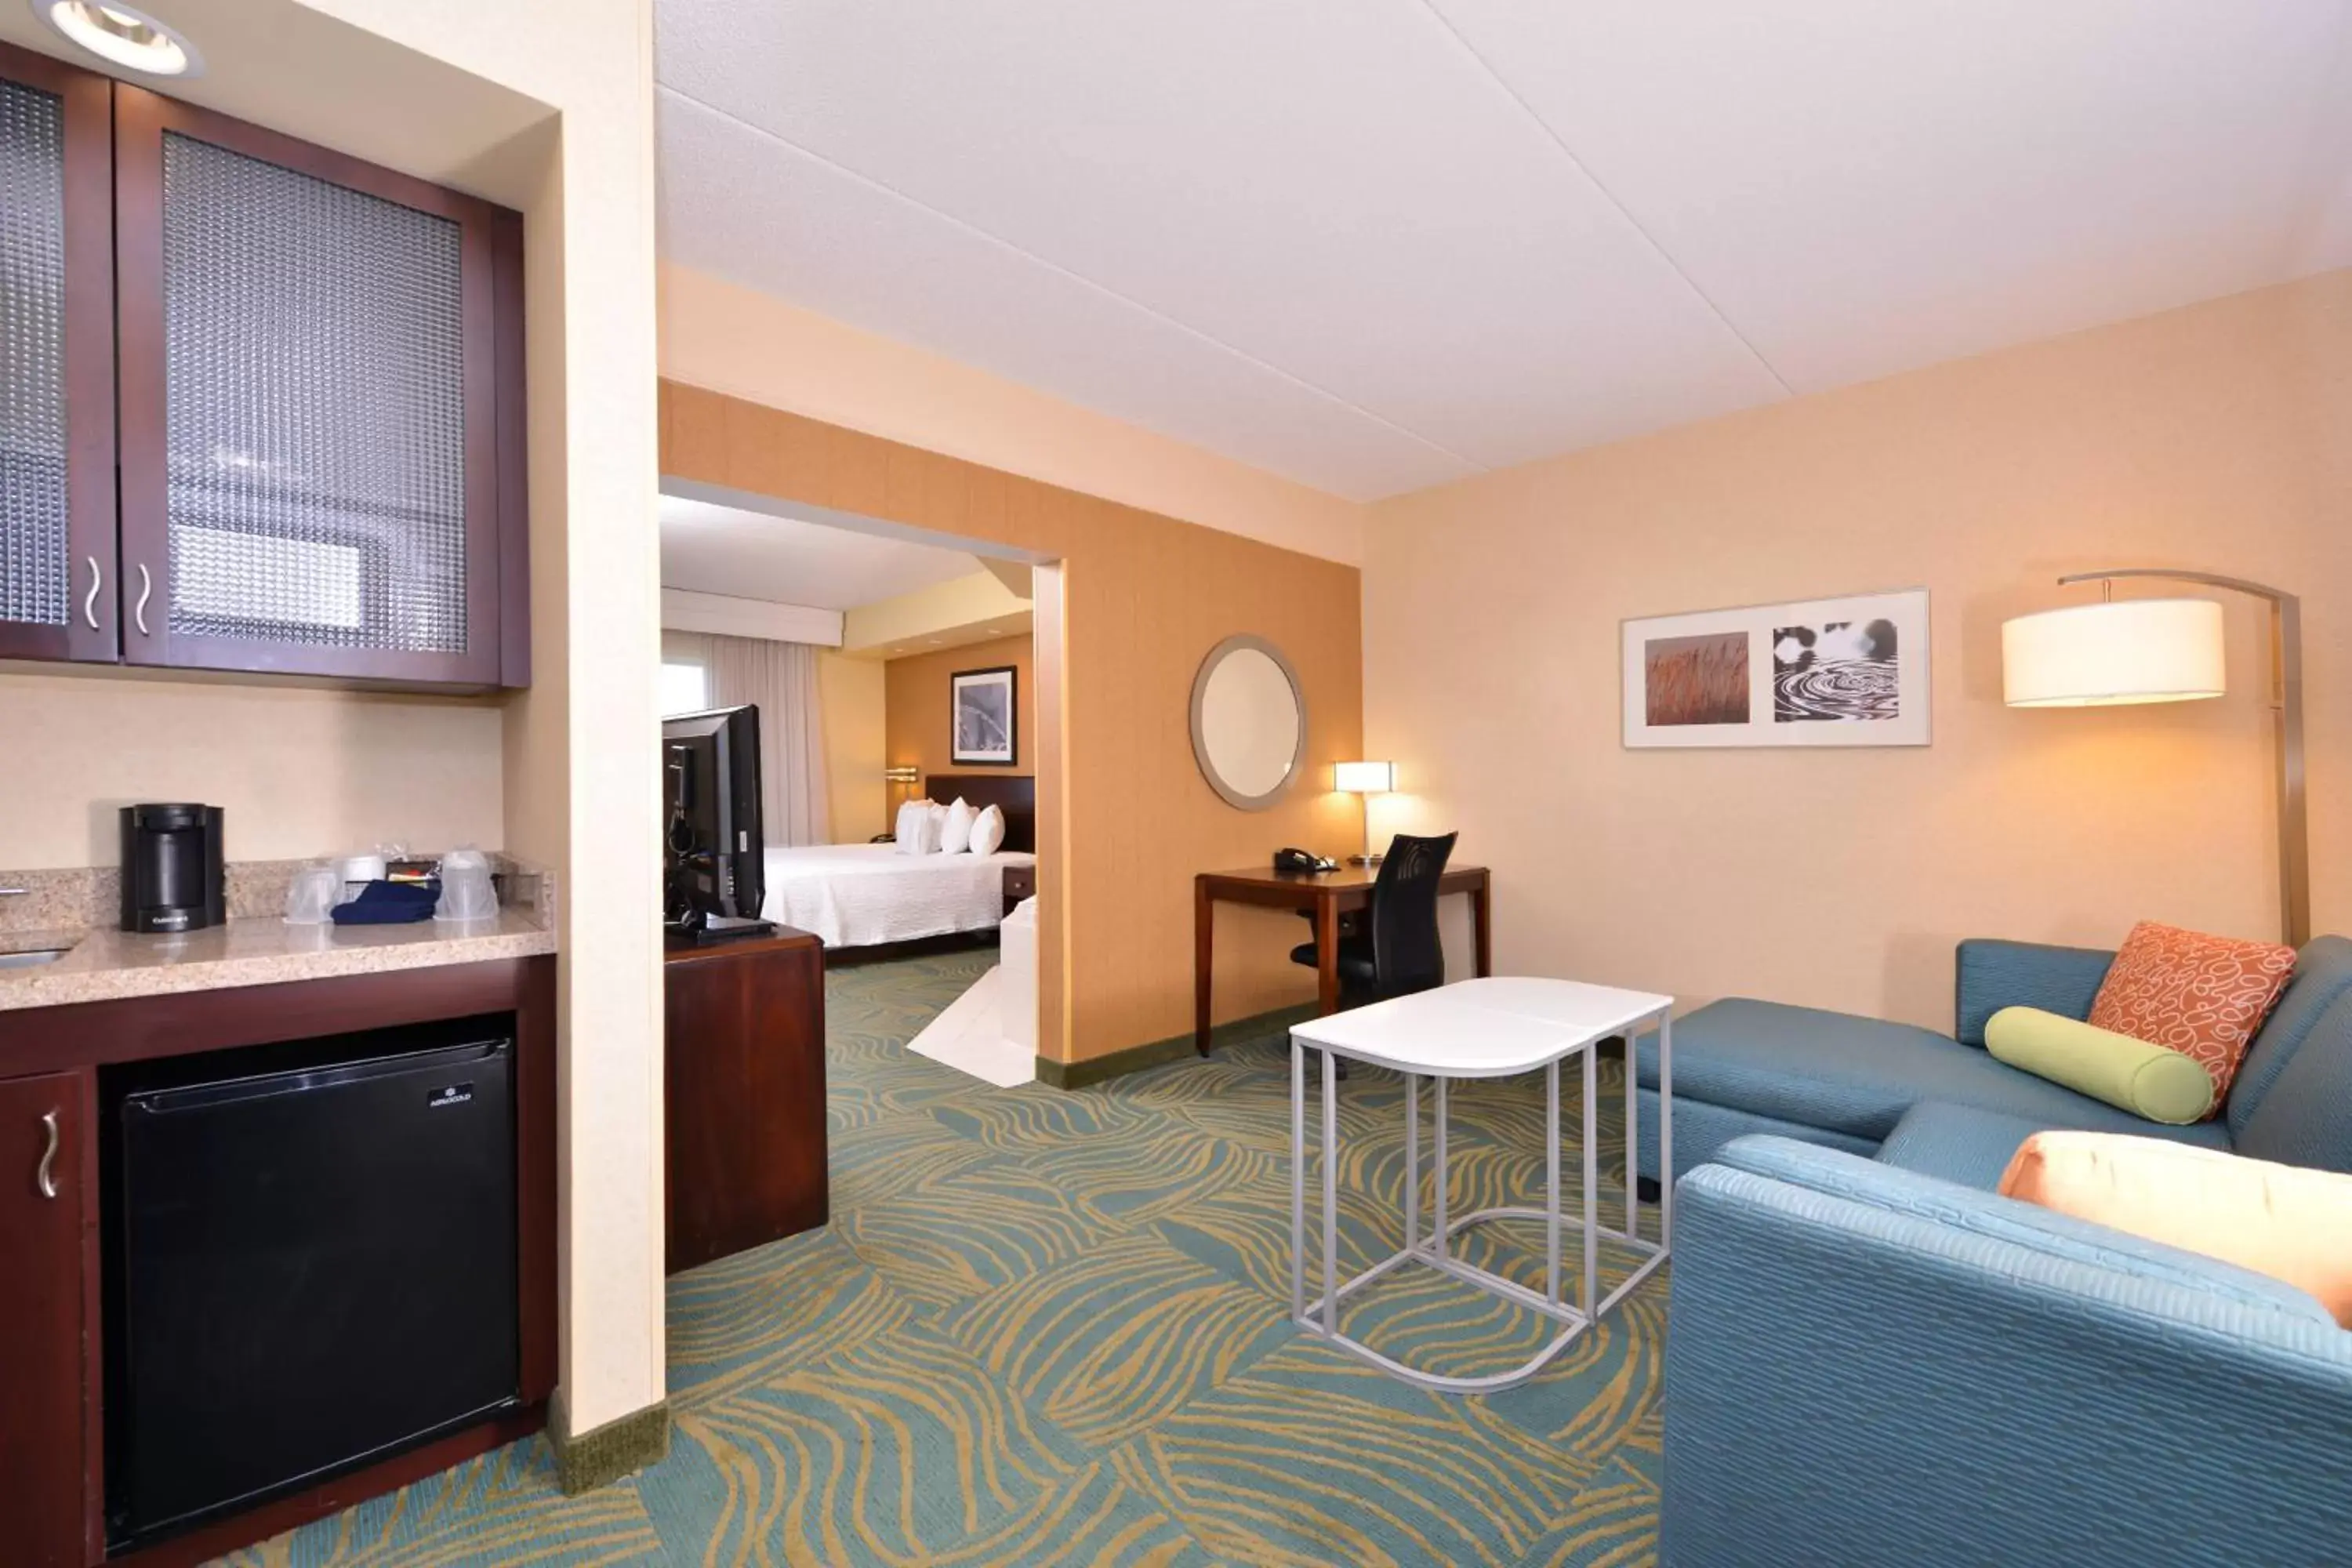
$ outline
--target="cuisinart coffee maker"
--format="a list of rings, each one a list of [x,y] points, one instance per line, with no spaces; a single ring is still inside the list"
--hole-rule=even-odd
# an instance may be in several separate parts
[[[223,808],[193,804],[145,804],[121,807],[121,930],[141,932],[176,932],[220,924],[224,920]]]

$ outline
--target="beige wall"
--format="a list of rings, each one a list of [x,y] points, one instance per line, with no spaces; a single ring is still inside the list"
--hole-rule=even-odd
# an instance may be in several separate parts
[[[982,569],[961,577],[852,608],[844,614],[841,647],[874,657],[882,652],[898,653],[952,636],[970,643],[1031,628],[1032,601],[1014,593],[993,571]]]
[[[1063,755],[1040,747],[1039,770],[1066,777],[1066,821],[1057,821],[1041,799],[1041,942],[1046,1009],[1065,1009],[1067,1060],[1089,1058],[1190,1031],[1192,1014],[1192,879],[1195,872],[1257,862],[1288,842],[1343,854],[1357,846],[1356,800],[1328,791],[1333,763],[1360,755],[1361,701],[1360,582],[1354,568],[664,379],[662,472],[681,479],[996,543],[1062,562],[1059,574],[1038,574],[1036,669],[1041,700],[1062,712]],[[1304,783],[1275,810],[1250,815],[1227,806],[1200,778],[1189,748],[1189,690],[1200,661],[1222,637],[1246,630],[1267,637],[1288,654],[1305,687],[1310,722]],[[1311,997],[1312,975],[1286,962],[1298,922],[1266,911],[1241,910],[1220,913],[1218,1016],[1224,1019]]]
[[[818,671],[826,759],[832,842],[864,843],[889,829],[885,800],[887,677],[884,664],[821,649]]]
[[[964,771],[1026,775],[1035,773],[1038,741],[1037,698],[1030,635],[993,639],[889,660],[883,666],[887,673],[887,754],[890,765],[913,764],[927,775]],[[950,684],[953,672],[1008,666],[1015,668],[1016,759],[1012,768],[974,767],[965,771],[951,761]]]
[[[555,866],[560,872],[559,1286],[562,1307],[560,1415],[569,1433],[587,1432],[664,1397],[662,1088],[656,680],[658,638],[651,16],[647,0],[311,0],[310,7],[546,106],[556,118],[481,157],[478,172],[526,214],[534,687],[508,705],[503,768],[508,848]],[[445,111],[440,96],[410,93],[392,126],[430,123]]]
[[[297,859],[348,852],[389,840],[428,852],[468,843],[489,848],[503,847],[499,708],[495,700],[398,698],[257,684],[140,679],[119,672],[53,674],[21,664],[0,674],[0,866],[25,869],[115,865],[120,858],[116,807],[141,801],[191,800],[224,806],[230,859]]]
[[[666,264],[660,272],[661,373],[664,377],[1297,551],[1354,564],[1360,559],[1362,508],[1354,503],[921,350],[863,331],[700,272]]]
[[[2105,710],[2015,711],[2001,705],[1999,629],[2004,616],[2087,597],[2051,581],[2068,570],[2133,564],[2205,568],[2270,582],[2306,595],[2317,926],[2352,928],[2352,272],[2341,272],[1514,469],[1375,506],[1368,533],[1365,603],[1368,745],[1400,761],[1403,797],[1381,803],[1383,826],[1459,826],[1463,854],[1495,867],[1498,965],[1706,996],[1741,993],[1949,1025],[1952,942],[1971,934],[2111,945],[2140,917],[2259,937],[2276,932],[2261,619],[2244,601],[2230,605],[2231,694],[2217,703]],[[1619,623],[1623,617],[1913,585],[1933,594],[1934,745],[1888,750],[1625,751],[1619,745]]]

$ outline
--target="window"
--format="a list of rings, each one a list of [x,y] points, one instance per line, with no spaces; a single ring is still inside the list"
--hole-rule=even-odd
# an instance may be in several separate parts
[[[666,659],[660,667],[659,693],[662,714],[666,716],[701,710],[709,706],[707,668],[699,662]]]

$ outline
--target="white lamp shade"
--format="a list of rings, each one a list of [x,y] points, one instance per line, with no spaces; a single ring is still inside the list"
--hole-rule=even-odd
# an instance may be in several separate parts
[[[2223,611],[2219,602],[2205,599],[2135,599],[2074,606],[2010,619],[2001,629],[2006,703],[2012,707],[2084,706],[2159,702],[2216,698],[2226,692]]]
[[[1336,763],[1336,789],[1342,792],[1369,794],[1388,792],[1393,789],[1394,764],[1385,761],[1357,761]]]

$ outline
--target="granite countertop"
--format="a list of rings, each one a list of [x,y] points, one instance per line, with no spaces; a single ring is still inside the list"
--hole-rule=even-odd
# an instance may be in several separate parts
[[[290,925],[276,914],[231,919],[222,925],[174,935],[131,933],[109,927],[0,932],[0,953],[68,949],[53,963],[0,969],[0,1011],[229,987],[272,984],[551,953],[557,940],[535,904],[504,907],[495,919],[468,922],[425,921],[373,926]]]

